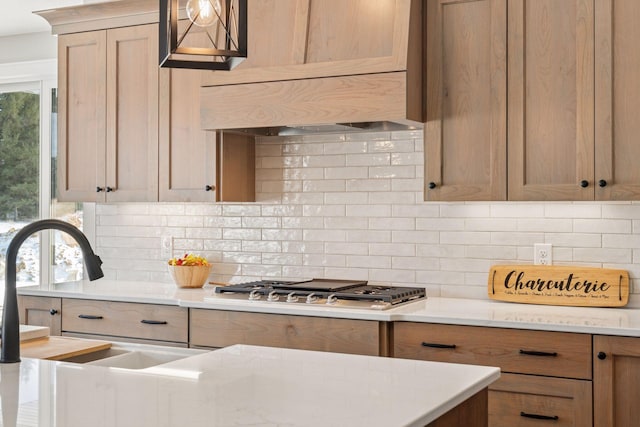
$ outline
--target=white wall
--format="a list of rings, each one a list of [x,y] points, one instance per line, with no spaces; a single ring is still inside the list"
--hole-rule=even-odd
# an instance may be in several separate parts
[[[57,59],[57,38],[48,32],[40,32],[38,33],[31,33],[12,36],[0,37],[0,63],[4,64],[8,63],[25,62],[50,59]]]
[[[173,236],[176,256],[188,251],[203,254],[215,263],[212,279],[240,281],[268,276],[288,278],[306,277],[353,278],[404,285],[425,285],[430,295],[479,298],[486,298],[487,271],[494,263],[532,263],[533,243],[552,243],[554,263],[602,266],[628,269],[633,278],[633,292],[638,293],[640,250],[640,203],[553,202],[510,202],[438,203],[422,201],[423,154],[422,131],[389,133],[332,135],[291,138],[262,138],[257,145],[257,203],[183,204],[101,204],[97,206],[97,253],[102,257],[107,277],[124,280],[169,281],[161,251],[161,236]]]

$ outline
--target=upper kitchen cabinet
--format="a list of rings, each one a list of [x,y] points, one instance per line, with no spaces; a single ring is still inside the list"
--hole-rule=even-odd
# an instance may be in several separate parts
[[[595,0],[595,181],[595,199],[600,200],[640,200],[640,169],[637,164],[640,154],[640,145],[637,140],[640,133],[640,121],[637,116],[640,109],[640,80],[637,75],[640,68],[640,28],[638,24],[640,17],[640,3],[636,0]]]
[[[310,125],[334,123],[395,122],[421,127],[423,120],[422,87],[422,0],[329,0],[321,1],[299,0],[253,0],[248,3],[248,58],[230,72],[208,71],[203,79],[202,100],[203,128],[208,129],[227,129],[273,127],[288,125]]]
[[[255,137],[202,130],[200,112],[201,70],[158,69],[158,0],[128,0],[83,5],[37,12],[52,25],[52,34],[59,34],[59,137],[58,145],[59,199],[67,201],[112,202],[146,202],[153,201],[182,202],[210,202],[221,201],[244,202],[255,200]]]
[[[227,201],[242,202],[255,201],[255,138],[250,136],[224,133],[220,131],[201,131],[200,104],[200,87],[202,71],[198,70],[172,69],[162,69],[160,73],[160,100],[159,201],[204,202]]]
[[[58,123],[58,164],[59,200],[66,201],[124,202],[129,201],[156,201],[158,192],[158,107],[157,24],[121,28],[60,35],[58,39],[59,118]]]
[[[508,199],[513,200],[594,200],[594,0],[510,0],[508,8],[508,70],[508,116]]]
[[[506,200],[506,135],[507,45],[506,0],[455,1],[449,0],[428,0],[426,12],[426,79],[425,90],[426,122],[424,126],[425,156],[425,200]]]
[[[505,200],[534,200],[640,200],[640,172],[633,163],[640,155],[640,146],[634,140],[640,129],[637,112],[640,108],[640,84],[636,76],[640,63],[640,32],[636,24],[640,11],[640,4],[633,0],[503,0],[460,1],[428,0],[426,41],[425,195],[425,200]]]

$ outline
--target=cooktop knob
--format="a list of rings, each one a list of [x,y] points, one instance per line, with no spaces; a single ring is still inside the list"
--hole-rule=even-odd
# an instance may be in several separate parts
[[[249,296],[249,300],[260,300],[262,296],[259,292],[259,290],[254,290],[250,292]]]
[[[298,296],[296,296],[294,292],[292,292],[287,295],[286,302],[290,303],[294,303],[298,301]]]
[[[268,301],[273,302],[278,301],[280,297],[279,296],[276,292],[275,290],[269,293],[267,299]]]
[[[333,305],[337,303],[338,301],[338,299],[336,295],[335,294],[331,294],[327,297],[326,304],[329,305]]]
[[[312,293],[307,296],[306,301],[307,304],[312,304],[316,302],[317,302],[318,298],[315,294],[316,293]]]

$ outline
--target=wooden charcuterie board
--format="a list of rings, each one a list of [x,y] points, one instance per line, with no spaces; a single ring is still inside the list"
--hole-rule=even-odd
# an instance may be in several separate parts
[[[489,272],[488,283],[488,298],[504,301],[521,303],[555,305],[593,307],[619,307],[627,304],[629,296],[629,275],[626,270],[585,267],[533,265],[498,265],[492,267]]]

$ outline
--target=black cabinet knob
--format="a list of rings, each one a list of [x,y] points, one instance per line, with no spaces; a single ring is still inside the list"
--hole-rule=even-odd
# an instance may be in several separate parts
[[[115,190],[111,187],[107,186],[105,191],[107,192],[111,192]]]
[[[211,191],[215,190],[215,186],[210,185],[206,185],[205,187],[205,191]]]
[[[588,186],[589,184],[587,180],[583,180],[580,182],[580,186],[583,188],[589,187]]]
[[[602,179],[598,181],[598,185],[601,187],[606,187],[607,185],[607,181]]]
[[[436,188],[436,184],[433,182],[429,182],[428,184],[428,188],[431,189],[432,189]]]
[[[96,192],[102,192],[104,189],[103,188],[98,186],[97,188],[96,186]]]
[[[605,360],[607,356],[605,352],[598,352],[597,357],[600,360]]]
[[[58,310],[52,308],[52,309],[49,310],[49,312],[52,316],[58,313]]]

